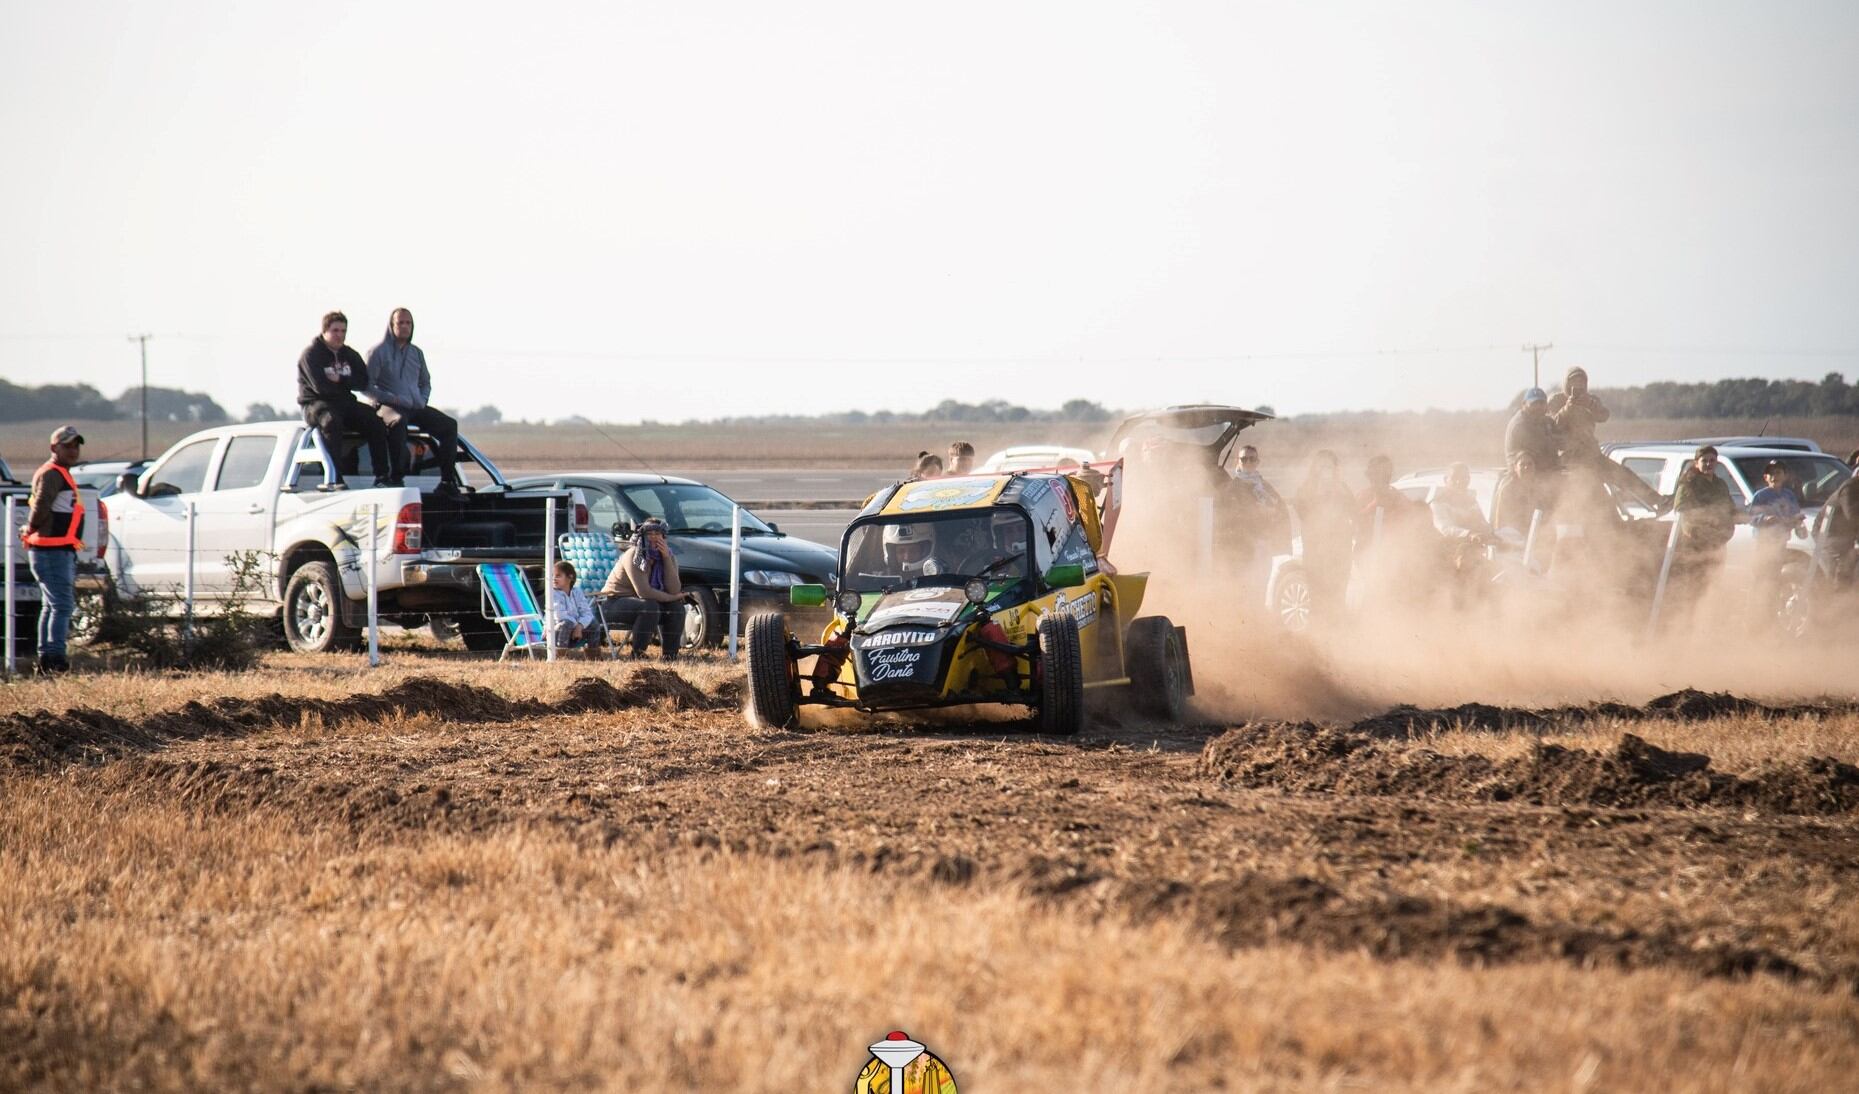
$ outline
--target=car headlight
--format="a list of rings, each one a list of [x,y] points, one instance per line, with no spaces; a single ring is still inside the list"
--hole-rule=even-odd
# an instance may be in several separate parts
[[[784,571],[751,570],[742,572],[742,578],[745,583],[758,586],[783,588],[805,583],[800,575]]]

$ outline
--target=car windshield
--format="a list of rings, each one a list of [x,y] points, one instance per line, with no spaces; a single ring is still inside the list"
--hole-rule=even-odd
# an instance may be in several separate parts
[[[85,467],[73,469],[72,478],[81,488],[100,489],[114,484],[122,472],[127,469],[126,464],[113,467]]]
[[[1014,581],[1028,576],[1027,545],[1030,525],[1023,513],[1011,507],[936,517],[897,516],[856,526],[847,539],[841,587],[866,593],[914,585],[958,585],[974,576]]]
[[[656,483],[622,487],[619,493],[637,516],[664,520],[672,534],[730,534],[733,501],[711,487],[695,484]],[[742,512],[743,535],[773,535],[778,534],[745,508]]]
[[[1760,490],[1765,484],[1763,474],[1771,460],[1782,463],[1789,471],[1801,505],[1812,508],[1823,505],[1831,494],[1852,476],[1851,470],[1834,456],[1817,454],[1736,457],[1734,461],[1751,490]]]

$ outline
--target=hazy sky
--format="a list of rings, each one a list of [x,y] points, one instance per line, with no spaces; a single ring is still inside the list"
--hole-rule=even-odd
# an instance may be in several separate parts
[[[1545,375],[1582,362],[1606,385],[1674,377],[1859,375],[1859,8],[1855,3],[999,3],[58,4],[3,0],[7,32],[0,40],[0,377],[85,380],[114,395],[137,377],[129,331],[151,330],[151,382],[207,390],[237,414],[251,400],[290,403],[294,361],[325,309],[344,308],[364,352],[397,304],[413,308],[442,406],[500,405],[511,416],[679,419],[755,412],[924,407],[945,397],[1050,406],[1078,394],[1121,407],[1208,400],[1303,410],[1501,405],[1529,378],[1522,342],[1555,340]]]

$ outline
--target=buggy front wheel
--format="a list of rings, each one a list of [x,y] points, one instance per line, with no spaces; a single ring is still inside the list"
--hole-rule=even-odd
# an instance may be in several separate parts
[[[750,712],[753,720],[765,727],[779,729],[793,728],[797,720],[798,682],[797,665],[789,650],[788,635],[784,618],[777,614],[752,617],[747,628],[747,676]]]

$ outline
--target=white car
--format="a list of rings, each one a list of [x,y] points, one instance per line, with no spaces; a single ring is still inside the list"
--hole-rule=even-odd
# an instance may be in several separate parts
[[[1096,461],[1098,457],[1090,449],[1048,445],[1027,445],[1012,447],[993,453],[978,468],[978,473],[998,473],[1014,471],[1053,469],[1068,460],[1080,466]]]

